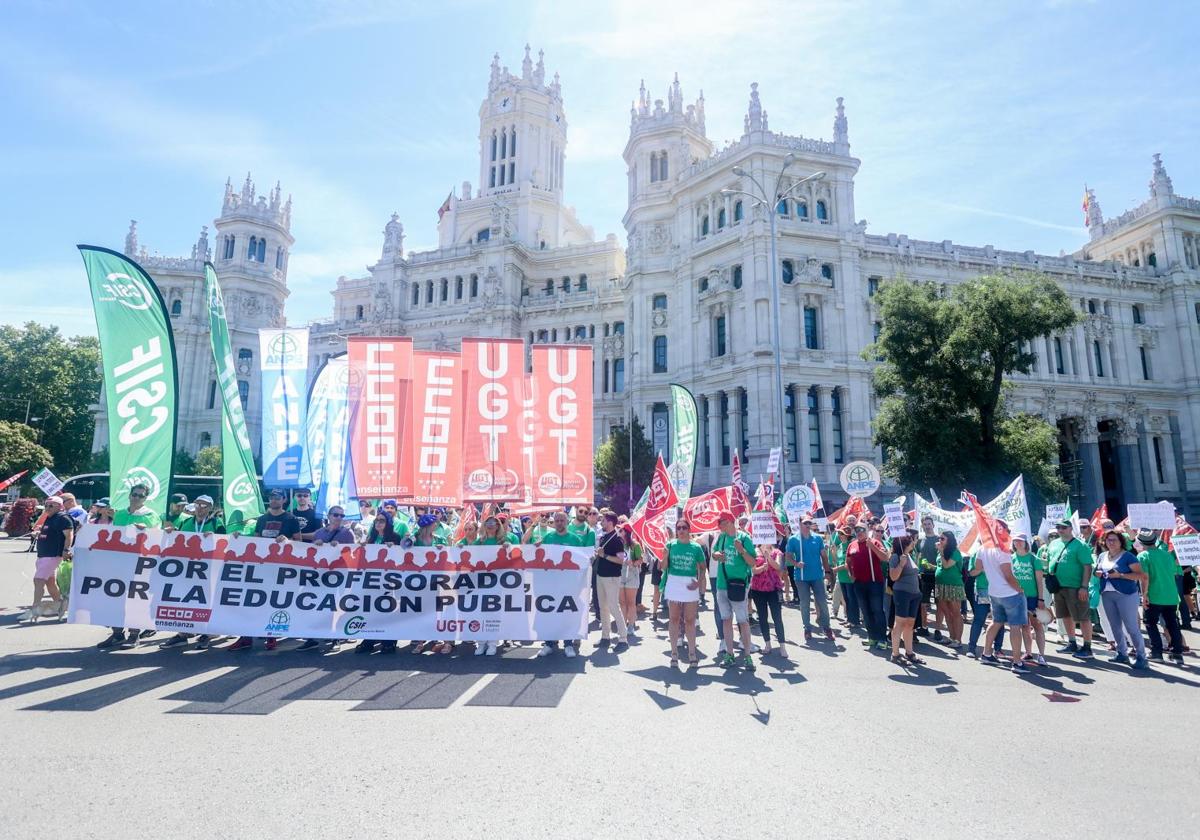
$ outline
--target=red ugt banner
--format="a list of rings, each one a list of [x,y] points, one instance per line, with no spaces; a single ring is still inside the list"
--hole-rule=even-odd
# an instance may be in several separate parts
[[[412,398],[413,352],[411,338],[352,337],[348,341],[348,362],[352,385],[351,401],[354,411],[351,446],[355,483],[359,498],[409,497],[412,492],[411,478],[413,474],[412,431]]]
[[[535,345],[532,350],[532,392],[536,427],[533,443],[533,464],[536,468],[532,502],[560,505],[594,502],[593,467],[593,364],[591,347],[570,345]]]
[[[520,432],[523,396],[523,342],[518,339],[488,339],[466,338],[461,342],[464,392],[463,428],[463,501],[521,501],[523,497],[524,473],[522,466],[522,444]]]
[[[462,463],[462,378],[458,353],[414,352],[414,427],[415,447],[411,502],[419,504],[457,506],[461,505]]]

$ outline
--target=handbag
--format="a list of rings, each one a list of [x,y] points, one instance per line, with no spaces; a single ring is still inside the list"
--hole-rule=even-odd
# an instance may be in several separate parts
[[[1047,592],[1052,595],[1056,594],[1060,591],[1062,587],[1057,577],[1054,573],[1044,573],[1044,582]]]

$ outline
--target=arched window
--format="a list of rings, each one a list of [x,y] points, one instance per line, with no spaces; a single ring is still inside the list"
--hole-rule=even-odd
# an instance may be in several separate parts
[[[502,159],[507,157],[506,149],[507,147],[507,131],[502,128],[500,136],[500,148],[499,157]]]
[[[216,380],[210,380],[210,385],[207,402],[207,409],[215,409],[217,393],[217,384]]]
[[[470,274],[470,297],[474,298],[478,296],[478,276],[475,274]]]
[[[1096,302],[1094,299],[1089,299],[1087,303],[1087,307],[1089,314],[1096,314],[1097,311]]]
[[[1105,376],[1104,370],[1103,357],[1100,341],[1093,341],[1093,352],[1096,376],[1100,378]]]
[[[610,334],[610,324],[605,322],[603,333],[604,337],[608,337]]]
[[[820,349],[820,342],[818,318],[818,310],[814,307],[804,307],[803,312],[805,340],[805,345],[807,349],[814,350]]]
[[[703,215],[701,223],[701,236],[706,236],[709,234],[710,228],[709,216]]]
[[[732,268],[732,284],[734,289],[741,289],[743,284],[743,274],[741,265],[737,265]]]
[[[562,276],[560,283],[560,290],[564,292],[569,292],[571,287],[571,278],[568,276]]]
[[[260,264],[265,263],[266,243],[264,238],[259,238],[257,245],[256,259]]]
[[[832,282],[834,278],[834,274],[833,265],[829,263],[823,263],[821,266],[821,274],[823,278]]]
[[[800,219],[808,219],[808,215],[809,217],[807,202],[799,200],[796,203],[796,217]]]
[[[577,284],[577,291],[582,292],[586,292],[588,289],[588,279],[586,274],[581,274],[578,279]]]
[[[726,226],[727,222],[727,216],[725,208],[721,208],[718,212],[718,230],[722,229]]]
[[[464,280],[462,276],[456,276],[455,281],[455,300],[460,300],[463,298],[464,290]]]
[[[489,241],[490,237],[490,228],[483,228],[477,232],[476,238],[476,242],[480,243],[484,242]]]
[[[653,343],[653,373],[667,373],[667,337],[663,335],[654,336]]]
[[[557,343],[558,339],[558,332],[557,328],[552,328],[550,332],[550,341],[553,343]]]
[[[420,297],[420,287],[418,283],[414,283],[412,286],[411,302],[411,306],[415,307],[419,305]]]
[[[658,181],[658,156],[657,152],[652,152],[650,155],[650,181],[653,183]]]
[[[787,199],[781,199],[777,204],[776,211],[779,216],[784,217],[788,216],[788,207],[789,203]]]
[[[1150,252],[1147,257],[1147,264],[1152,267],[1157,267],[1157,262],[1156,255],[1154,252]]]
[[[547,343],[549,340],[549,332],[544,329],[537,332],[537,343]]]
[[[511,130],[510,148],[509,149],[510,156],[515,158],[517,151],[517,135],[515,125]]]
[[[356,311],[355,309],[356,316],[356,320],[363,320],[364,316],[364,306],[360,304],[356,306]]]
[[[426,289],[425,302],[428,304],[432,304],[434,297],[434,286],[432,280],[426,280]]]
[[[247,255],[247,259],[252,260],[256,258],[258,237],[252,236],[248,242]]]
[[[659,160],[659,166],[660,170],[659,175],[659,181],[666,181],[668,178],[668,157],[667,152],[664,151],[660,153]]]
[[[553,296],[554,290],[554,282],[552,278],[546,280],[544,286],[544,296]]]
[[[667,310],[667,296],[664,294],[655,294],[652,299],[652,310]]]
[[[823,200],[818,200],[816,203],[816,219],[823,222],[828,220],[828,214],[826,202]]]
[[[713,357],[722,357],[726,355],[727,351],[727,338],[726,315],[718,315],[714,320]]]
[[[734,223],[737,224],[743,220],[743,202],[739,200],[734,203],[733,216]]]
[[[252,364],[253,356],[253,351],[248,348],[240,348],[238,352],[238,360],[239,364],[244,363],[248,365]]]
[[[232,236],[227,236],[225,239],[225,245],[223,255],[223,259],[228,260],[233,258],[235,253],[235,241],[236,237]]]
[[[246,380],[238,380],[238,391],[243,410],[244,412],[248,406],[249,390],[249,382]]]
[[[708,290],[709,286],[709,278],[705,275],[700,278],[698,285],[698,290],[702,293]]]
[[[508,180],[507,178],[509,184],[515,183],[515,162],[510,162],[508,165]]]
[[[182,314],[182,303],[180,299],[175,299],[171,305],[171,316],[174,317],[178,316]]]
[[[494,165],[489,168],[489,187],[493,189],[496,185],[496,168]]]
[[[1144,317],[1141,305],[1135,304],[1132,306],[1133,324],[1144,324]]]
[[[445,302],[448,300],[449,290],[449,282],[447,278],[441,278],[439,286],[439,296],[440,302]]]
[[[782,260],[782,282],[785,284],[791,284],[794,280],[794,263],[790,260]]]
[[[613,335],[625,335],[625,325],[623,321],[618,321],[613,324]]]
[[[283,270],[283,262],[284,252],[282,247],[277,247],[276,257],[275,261],[275,265],[276,269]]]
[[[625,365],[623,357],[613,360],[612,370],[613,368],[612,381],[613,386],[612,390],[615,394],[624,391],[624,381]]]
[[[202,432],[199,437],[199,449],[204,449],[210,447],[212,444],[212,435],[208,432]]]
[[[574,332],[574,340],[579,341],[586,340],[587,336],[587,332],[586,327],[582,326],[576,326]]]

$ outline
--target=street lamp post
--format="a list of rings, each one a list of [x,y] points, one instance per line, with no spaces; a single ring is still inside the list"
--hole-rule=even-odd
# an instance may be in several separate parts
[[[777,275],[778,270],[776,220],[778,203],[791,195],[797,188],[806,183],[819,180],[825,176],[823,170],[813,173],[799,180],[785,191],[780,191],[786,170],[795,160],[795,156],[789,152],[784,158],[773,192],[769,193],[755,177],[739,165],[732,170],[736,176],[747,178],[758,188],[758,194],[743,190],[723,189],[722,194],[741,194],[749,197],[755,205],[764,207],[769,218],[770,276],[771,298],[773,314],[774,365],[776,382],[777,418],[779,424],[780,462],[780,493],[787,489],[786,467],[787,461],[786,410],[783,390],[780,293]]]

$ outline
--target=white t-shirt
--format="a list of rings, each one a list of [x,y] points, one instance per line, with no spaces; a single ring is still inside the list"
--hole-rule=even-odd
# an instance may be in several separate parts
[[[1007,598],[1024,592],[1015,588],[1009,584],[1001,570],[1002,565],[1009,565],[1011,570],[1011,554],[1000,549],[994,548],[984,548],[979,551],[977,559],[982,565],[987,578],[989,597]]]

